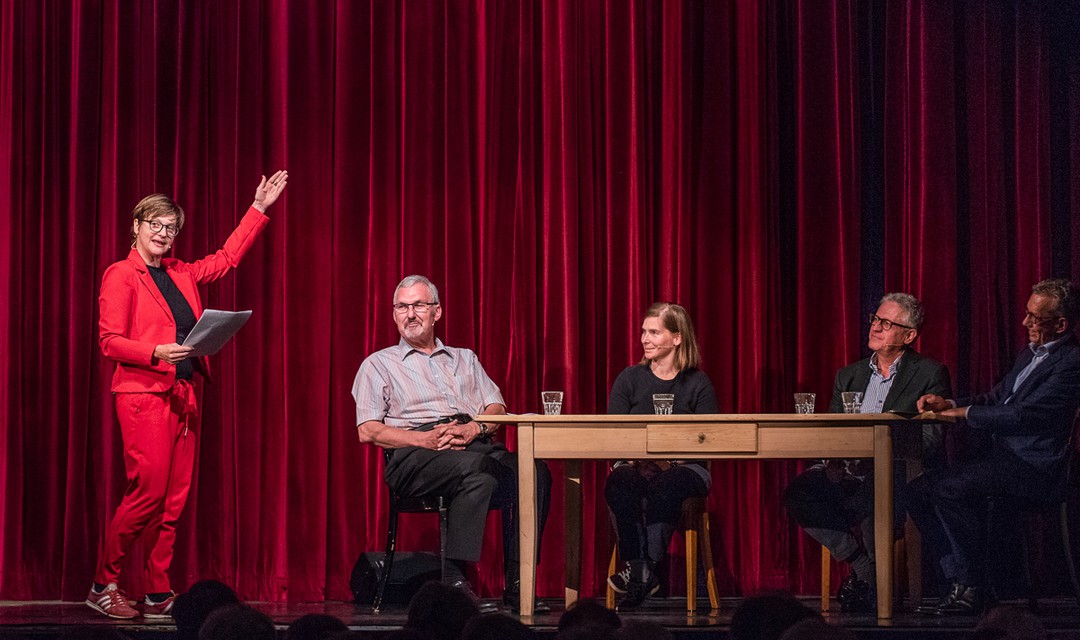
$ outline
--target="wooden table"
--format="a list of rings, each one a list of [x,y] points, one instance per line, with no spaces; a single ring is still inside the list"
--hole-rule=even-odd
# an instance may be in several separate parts
[[[878,618],[891,619],[893,607],[893,444],[889,426],[897,425],[919,429],[924,421],[948,421],[928,413],[911,420],[889,413],[884,414],[808,414],[624,415],[530,415],[484,416],[484,422],[517,425],[519,474],[521,579],[521,616],[532,616],[534,607],[537,536],[535,459],[562,459],[566,462],[566,604],[576,602],[580,586],[581,528],[581,459],[743,459],[874,458],[874,499]]]

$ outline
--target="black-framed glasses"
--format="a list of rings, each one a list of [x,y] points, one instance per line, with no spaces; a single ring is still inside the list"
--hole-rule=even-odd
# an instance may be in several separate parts
[[[1032,322],[1038,324],[1044,322],[1048,320],[1056,320],[1062,317],[1058,315],[1042,316],[1037,316],[1029,311],[1026,311],[1023,323]]]
[[[880,323],[881,327],[883,331],[889,331],[895,326],[910,330],[914,330],[916,328],[886,319],[880,317],[873,313],[872,312],[869,316],[870,327]]]
[[[432,301],[427,302],[421,301],[422,302],[406,303],[395,303],[393,306],[394,312],[400,314],[405,314],[410,307],[418,314],[425,314],[439,303]]]
[[[140,222],[147,224],[152,233],[156,234],[160,232],[164,229],[167,237],[171,238],[176,236],[180,230],[178,226],[171,224],[167,225],[162,223],[158,220],[154,219],[155,220],[140,220]]]

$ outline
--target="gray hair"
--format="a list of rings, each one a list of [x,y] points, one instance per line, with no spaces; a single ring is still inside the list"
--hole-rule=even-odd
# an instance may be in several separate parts
[[[1055,299],[1058,313],[1067,320],[1070,329],[1074,328],[1080,314],[1080,292],[1075,285],[1066,279],[1045,279],[1033,286],[1032,293],[1038,295]]]
[[[884,295],[880,300],[879,305],[888,302],[894,302],[902,308],[906,315],[906,324],[917,330],[920,330],[925,318],[925,311],[920,301],[912,295],[905,293],[896,292]]]
[[[437,304],[441,303],[437,287],[425,276],[415,274],[404,277],[397,286],[395,292],[395,297],[397,290],[413,286],[417,284],[423,284],[428,287],[432,297],[432,301]]]

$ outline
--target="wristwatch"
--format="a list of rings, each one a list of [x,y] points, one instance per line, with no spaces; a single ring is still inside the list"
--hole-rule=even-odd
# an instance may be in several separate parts
[[[479,430],[478,438],[487,438],[490,434],[488,427],[485,423],[477,421],[477,423]]]

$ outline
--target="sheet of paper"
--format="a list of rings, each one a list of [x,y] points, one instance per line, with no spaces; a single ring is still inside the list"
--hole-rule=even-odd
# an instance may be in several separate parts
[[[251,310],[233,312],[211,309],[205,309],[197,323],[185,340],[184,345],[194,347],[189,357],[199,357],[216,354],[237,332],[246,322],[252,314]]]

